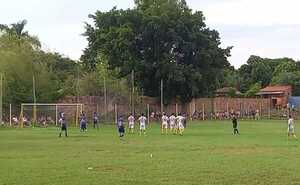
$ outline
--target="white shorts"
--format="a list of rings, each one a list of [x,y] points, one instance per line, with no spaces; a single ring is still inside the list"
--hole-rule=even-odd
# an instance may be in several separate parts
[[[129,129],[134,129],[134,123],[129,123]]]
[[[177,126],[173,123],[170,123],[170,128],[173,129]]]
[[[144,124],[140,124],[140,130],[146,130],[146,125]]]
[[[295,133],[295,130],[293,126],[289,126],[288,129],[288,133]]]
[[[165,129],[169,128],[168,127],[168,123],[167,122],[163,122],[162,124],[162,128]]]
[[[180,129],[184,129],[184,125],[182,124],[178,124],[178,128]]]

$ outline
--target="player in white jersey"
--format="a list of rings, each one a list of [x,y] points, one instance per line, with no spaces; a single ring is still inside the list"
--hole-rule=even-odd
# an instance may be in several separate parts
[[[147,118],[143,115],[145,114],[141,114],[141,115],[138,120],[139,120],[140,124],[140,135],[142,135],[142,132],[145,136],[146,132],[146,124]]]
[[[177,119],[177,128],[178,126],[177,130],[178,134],[183,135],[184,129],[184,121],[185,117],[182,116],[180,112],[179,114],[176,119]]]
[[[295,125],[294,120],[291,115],[289,115],[288,124],[288,137],[293,136],[295,138],[297,138],[295,134]]]
[[[162,134],[167,134],[168,132],[168,123],[169,119],[167,115],[164,113],[162,117],[162,121],[161,130]]]
[[[174,112],[169,118],[170,127],[170,131],[174,134],[176,134],[176,118],[174,114]]]
[[[134,133],[134,129],[135,119],[133,115],[131,113],[130,116],[128,118],[128,123],[129,133]]]

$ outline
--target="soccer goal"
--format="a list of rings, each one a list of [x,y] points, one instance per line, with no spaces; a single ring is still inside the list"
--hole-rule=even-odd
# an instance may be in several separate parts
[[[67,104],[61,103],[57,104],[41,103],[22,103],[21,106],[20,116],[19,121],[21,129],[25,126],[39,126],[43,127],[52,126],[58,126],[59,115],[63,112],[69,124],[75,124],[76,128],[78,125],[79,117],[81,112],[82,112],[84,107],[83,104]]]

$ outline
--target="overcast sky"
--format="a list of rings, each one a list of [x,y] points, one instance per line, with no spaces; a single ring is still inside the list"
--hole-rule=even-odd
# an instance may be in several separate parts
[[[199,10],[203,11],[206,18],[206,22],[209,27],[220,32],[223,47],[229,46],[233,46],[232,55],[229,59],[230,63],[237,68],[241,65],[244,64],[250,55],[258,55],[264,57],[274,58],[279,57],[289,57],[300,60],[300,0],[187,0],[188,5],[194,10]],[[43,49],[53,51],[59,52],[73,59],[79,59],[83,49],[87,46],[86,39],[80,35],[84,32],[84,22],[89,20],[87,15],[95,12],[97,10],[106,11],[115,6],[119,8],[132,8],[134,0],[34,0],[0,0],[0,24],[9,24],[24,19],[28,19],[28,24],[26,28],[30,33],[39,37],[43,45]]]

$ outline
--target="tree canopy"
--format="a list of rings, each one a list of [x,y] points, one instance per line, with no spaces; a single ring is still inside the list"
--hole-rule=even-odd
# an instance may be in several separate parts
[[[223,87],[231,87],[238,89],[247,97],[252,97],[262,88],[270,84],[293,85],[293,95],[300,95],[300,62],[289,58],[268,59],[257,56],[250,56],[246,63],[236,70],[229,63],[227,59],[230,55],[231,47],[220,48],[221,40],[218,32],[206,26],[204,14],[200,11],[192,11],[184,0],[135,0],[135,8],[125,10],[114,8],[107,12],[97,12],[88,16],[95,22],[91,25],[86,23],[84,34],[88,41],[88,46],[81,57],[81,61],[75,61],[58,53],[46,52],[42,50],[39,39],[25,30],[27,21],[25,20],[9,25],[0,24],[0,73],[4,74],[4,105],[6,106],[10,103],[17,104],[25,102],[33,102],[33,77],[36,81],[36,94],[38,102],[54,102],[68,95],[83,95],[102,96],[104,92],[104,81],[106,81],[107,95],[127,98],[131,89],[131,74],[133,70],[136,96],[140,94],[153,97],[160,97],[160,81],[164,81],[164,98],[166,103],[173,99],[179,99],[183,102],[187,102],[192,98],[213,96],[215,89]],[[231,96],[235,97],[236,93],[232,91]]]
[[[85,35],[89,43],[81,58],[86,68],[92,71],[96,69],[97,59],[100,54],[105,56],[108,60],[108,64],[111,69],[118,69],[120,77],[128,76],[133,69],[135,71],[136,85],[142,90],[145,95],[152,96],[159,96],[160,92],[160,84],[161,78],[164,82],[164,95],[167,100],[179,98],[183,101],[187,101],[194,97],[211,95],[218,85],[218,81],[222,78],[222,70],[230,66],[227,58],[230,54],[230,47],[224,49],[220,47],[221,41],[218,32],[207,27],[203,13],[199,11],[194,12],[189,8],[184,0],[135,0],[135,8],[125,10],[114,8],[107,12],[103,12],[97,11],[95,14],[88,16],[94,20],[94,25],[86,24],[86,30]]]
[[[33,102],[33,77],[36,82],[36,96],[38,101],[43,102],[53,102],[64,96],[69,94],[74,90],[68,91],[66,80],[68,77],[74,75],[74,67],[79,64],[74,61],[62,56],[57,53],[51,53],[42,51],[40,47],[40,42],[38,38],[30,35],[24,28],[27,22],[25,20],[9,26],[5,25],[0,25],[0,73],[4,74],[4,104],[6,107],[9,103],[18,104],[26,102]],[[72,83],[74,83],[74,76],[72,79]]]
[[[240,86],[241,92],[245,92],[254,88],[255,89],[261,85],[263,87],[273,84],[274,85],[293,85],[293,95],[300,95],[300,90],[299,92],[300,86],[299,81],[300,67],[299,62],[289,58],[278,58],[276,59],[262,58],[258,56],[250,56],[246,64],[243,65],[237,70],[239,75],[240,80],[238,86]],[[249,93],[252,94],[254,93]]]

